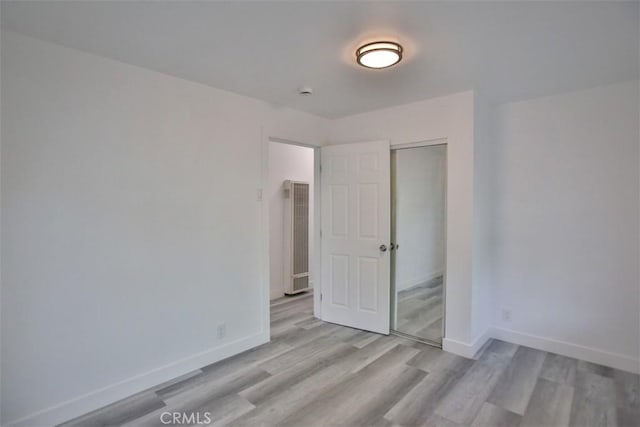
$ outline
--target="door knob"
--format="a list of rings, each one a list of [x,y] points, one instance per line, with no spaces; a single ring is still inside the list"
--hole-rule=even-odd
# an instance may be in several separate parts
[[[379,248],[381,252],[386,252],[387,250],[387,246],[383,244],[379,246]]]

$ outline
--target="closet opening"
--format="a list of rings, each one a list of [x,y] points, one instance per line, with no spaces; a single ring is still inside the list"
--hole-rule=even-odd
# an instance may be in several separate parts
[[[444,334],[444,304],[446,280],[446,192],[447,144],[429,145],[391,148],[391,328],[393,333],[436,346],[441,347]]]

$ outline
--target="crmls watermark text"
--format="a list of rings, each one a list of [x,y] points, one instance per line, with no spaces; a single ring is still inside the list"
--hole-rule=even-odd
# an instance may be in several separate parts
[[[211,424],[211,412],[193,412],[189,413],[185,412],[162,412],[160,416],[160,420],[162,424],[171,425],[206,425]]]

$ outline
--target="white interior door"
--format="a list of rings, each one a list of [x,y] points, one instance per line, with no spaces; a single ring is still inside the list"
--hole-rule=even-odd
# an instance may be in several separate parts
[[[389,334],[390,308],[390,154],[388,141],[327,146],[322,148],[321,191],[322,213],[321,231],[322,295],[322,317],[325,321],[385,334]]]

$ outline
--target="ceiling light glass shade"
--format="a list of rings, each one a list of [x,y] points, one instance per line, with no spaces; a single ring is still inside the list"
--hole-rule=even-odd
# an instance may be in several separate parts
[[[364,45],[357,49],[356,54],[358,64],[368,68],[380,69],[389,67],[398,63],[402,58],[402,46],[394,42],[372,42]]]

